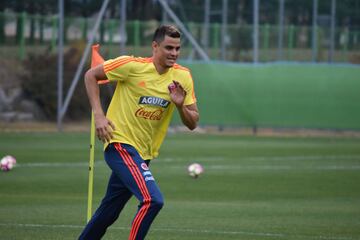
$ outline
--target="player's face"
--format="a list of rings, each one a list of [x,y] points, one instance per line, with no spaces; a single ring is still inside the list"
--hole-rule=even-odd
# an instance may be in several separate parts
[[[167,36],[165,36],[164,40],[160,43],[154,42],[153,44],[154,52],[154,56],[160,65],[165,68],[169,68],[173,66],[175,63],[180,53],[180,38],[174,38]]]

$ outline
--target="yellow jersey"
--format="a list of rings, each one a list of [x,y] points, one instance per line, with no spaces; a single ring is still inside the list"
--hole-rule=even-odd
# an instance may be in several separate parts
[[[159,74],[156,69],[151,58],[140,58],[129,56],[121,56],[117,58],[105,61],[103,65],[105,74],[110,81],[117,81],[116,88],[106,114],[107,118],[115,124],[115,130],[113,133],[113,137],[110,142],[118,142],[133,145],[143,159],[152,159],[158,156],[160,147],[165,137],[175,106],[171,101],[168,88],[169,84],[174,80],[178,81],[183,87],[187,94],[185,98],[184,105],[189,105],[196,102],[192,77],[189,69],[176,64],[163,74]]]

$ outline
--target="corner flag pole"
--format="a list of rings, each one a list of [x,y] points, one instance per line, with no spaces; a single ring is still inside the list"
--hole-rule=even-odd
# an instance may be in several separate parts
[[[93,186],[94,164],[95,142],[95,128],[94,115],[92,111],[91,115],[91,119],[90,140],[90,151],[89,168],[88,189],[88,196],[87,217],[87,222],[89,222],[91,218],[92,214],[92,206],[93,190]],[[101,56],[98,51],[99,51],[99,45],[97,44],[92,46],[92,51],[91,68],[95,67],[100,64],[104,62],[103,58]],[[103,84],[108,82],[108,80],[102,80],[97,82],[99,83],[97,84]]]
[[[93,182],[94,166],[94,162],[95,142],[95,130],[94,115],[92,111],[91,116],[91,120],[90,139],[90,150],[89,169],[88,189],[88,197],[87,216],[87,222],[89,222],[91,218],[92,214],[92,206],[93,186]]]

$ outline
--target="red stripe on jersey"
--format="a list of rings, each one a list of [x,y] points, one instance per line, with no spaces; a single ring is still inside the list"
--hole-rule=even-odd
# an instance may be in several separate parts
[[[112,63],[108,64],[104,66],[104,71],[107,72],[112,70],[125,64],[133,61],[135,62],[144,63],[148,63],[152,62],[152,58],[138,58],[130,57],[127,57],[119,59],[116,60]]]
[[[124,58],[118,59],[111,63],[107,64],[104,65],[104,71],[107,72],[112,70],[118,67],[127,63],[131,62],[134,59],[131,57],[128,57]]]
[[[178,69],[190,72],[191,71],[187,68],[180,65],[176,63],[175,63],[173,67],[175,68],[173,69]]]

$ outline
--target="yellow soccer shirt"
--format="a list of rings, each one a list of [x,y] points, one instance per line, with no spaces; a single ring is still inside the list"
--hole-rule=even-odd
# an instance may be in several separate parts
[[[113,137],[110,142],[118,142],[132,145],[139,153],[143,159],[152,159],[158,156],[159,149],[165,137],[175,106],[171,101],[169,93],[168,86],[174,80],[179,82],[187,93],[185,99],[184,104],[189,105],[196,102],[192,78],[189,69],[176,64],[165,73],[160,75],[157,71],[153,63],[152,58],[138,58],[130,56],[121,56],[117,58],[109,60],[104,62],[104,71],[107,77],[111,81],[117,81],[117,85],[106,115],[108,119],[114,123],[116,129],[113,133]]]

